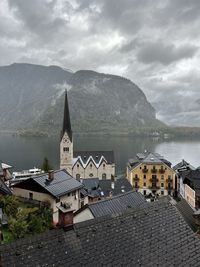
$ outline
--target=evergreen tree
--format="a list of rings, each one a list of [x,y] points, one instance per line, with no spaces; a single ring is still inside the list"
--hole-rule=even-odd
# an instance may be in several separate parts
[[[41,169],[45,171],[46,172],[47,172],[52,169],[52,166],[50,164],[48,159],[47,158],[46,156],[43,161],[43,163]]]

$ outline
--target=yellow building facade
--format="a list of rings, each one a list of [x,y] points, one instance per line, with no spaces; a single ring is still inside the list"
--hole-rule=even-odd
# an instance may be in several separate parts
[[[168,195],[173,195],[175,172],[171,167],[171,163],[165,159],[158,153],[152,153],[146,152],[144,153],[138,153],[135,159],[130,159],[127,165],[127,171],[126,169],[127,178],[133,187],[144,195],[148,196],[149,194],[157,196]]]

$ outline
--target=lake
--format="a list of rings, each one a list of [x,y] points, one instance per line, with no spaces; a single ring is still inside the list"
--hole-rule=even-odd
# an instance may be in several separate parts
[[[133,158],[136,153],[146,150],[159,153],[162,155],[174,165],[184,158],[187,161],[196,167],[200,166],[200,140],[178,140],[159,140],[151,138],[125,137],[113,136],[115,137],[105,136],[86,136],[74,135],[74,150],[114,150],[115,156],[117,174],[125,172],[126,163],[129,158]],[[0,160],[13,166],[15,170],[29,169],[34,167],[40,167],[45,156],[49,159],[50,163],[54,169],[59,169],[59,138],[55,137],[24,137],[1,134],[0,137]]]

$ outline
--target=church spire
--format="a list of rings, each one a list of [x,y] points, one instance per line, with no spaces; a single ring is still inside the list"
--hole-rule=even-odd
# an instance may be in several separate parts
[[[68,104],[67,89],[65,92],[65,97],[64,110],[63,125],[62,131],[61,134],[61,139],[66,131],[68,135],[71,142],[72,142],[72,135],[71,124],[70,119],[69,108]]]

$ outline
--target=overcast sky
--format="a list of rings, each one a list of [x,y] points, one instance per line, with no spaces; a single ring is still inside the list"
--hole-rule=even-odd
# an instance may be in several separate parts
[[[75,71],[81,69],[92,69],[100,72],[116,74],[127,77],[140,86],[151,102],[157,102],[165,96],[170,101],[175,97],[200,98],[200,77],[199,72],[200,66],[199,62],[200,56],[199,46],[200,34],[200,0],[194,0],[85,0],[0,0],[0,65],[6,65],[16,62],[24,62],[48,65],[58,65]],[[185,99],[180,105],[187,105]]]

